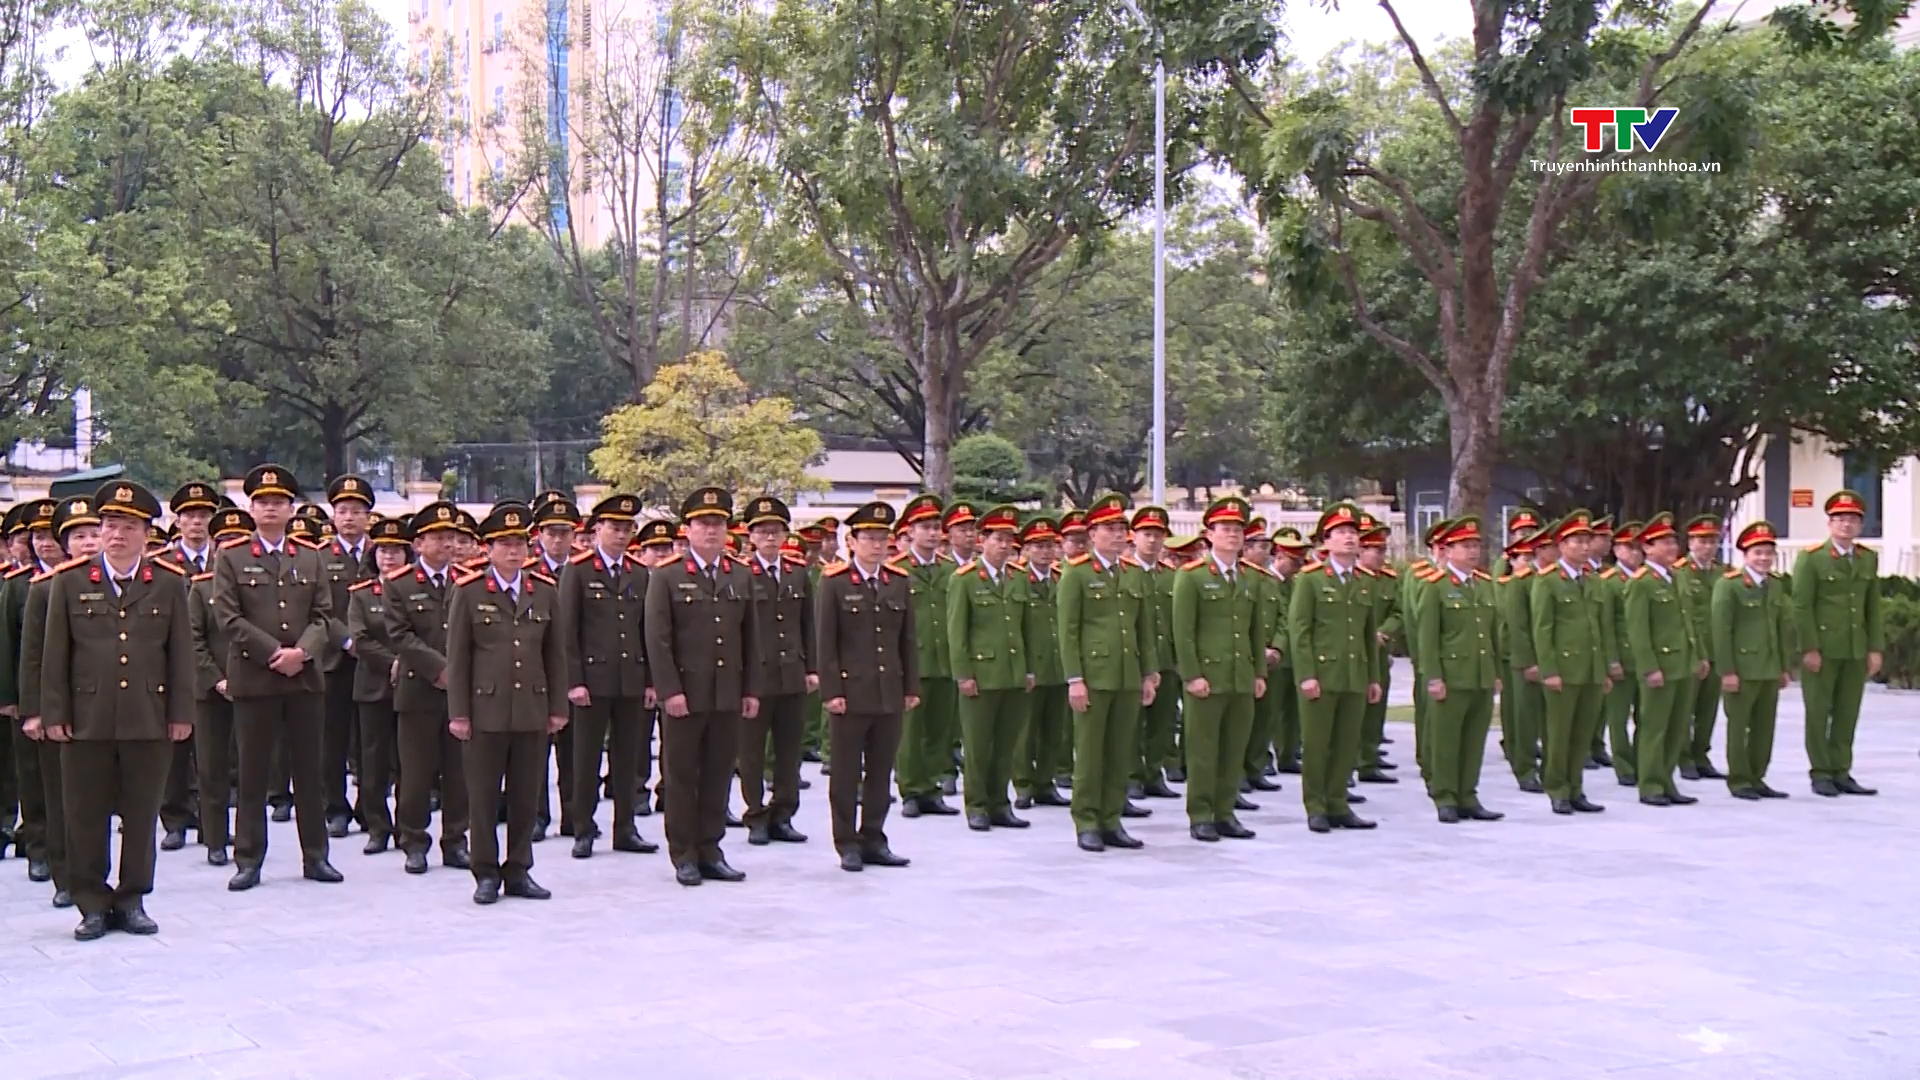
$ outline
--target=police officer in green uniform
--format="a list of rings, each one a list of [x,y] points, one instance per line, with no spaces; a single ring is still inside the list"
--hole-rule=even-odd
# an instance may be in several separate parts
[[[188,623],[196,670],[194,689],[196,719],[194,730],[198,774],[200,837],[209,866],[228,866],[228,848],[231,839],[230,810],[234,786],[234,710],[225,673],[231,637],[215,620],[211,600],[215,572],[210,568],[193,576],[188,591]],[[215,513],[209,525],[210,539],[215,547],[250,536],[255,526],[250,514],[236,507],[224,507]]]
[[[1144,568],[1123,553],[1128,527],[1125,499],[1115,493],[1098,497],[1083,515],[1091,550],[1067,560],[1058,591],[1060,647],[1074,729],[1072,816],[1079,848],[1089,852],[1145,846],[1122,827],[1128,777],[1136,754],[1140,708],[1154,701],[1162,667],[1157,651],[1152,583]]]
[[[1146,505],[1135,510],[1130,523],[1136,558],[1145,567],[1153,586],[1157,654],[1164,665],[1174,664],[1174,651],[1171,639],[1173,585],[1178,567],[1167,559],[1165,545],[1170,533],[1170,519],[1165,508]],[[1170,692],[1156,695],[1153,703],[1142,710],[1143,728],[1140,762],[1135,771],[1130,791],[1146,797],[1173,798],[1178,796],[1167,784],[1168,770],[1180,770],[1183,751],[1179,742],[1179,695]],[[1162,670],[1162,683],[1170,687],[1177,685],[1176,672]]]
[[[1403,593],[1398,572],[1385,560],[1391,527],[1363,513],[1360,558],[1361,568],[1372,575],[1369,580],[1374,602],[1377,647],[1375,655],[1375,680],[1382,686],[1379,700],[1367,704],[1355,774],[1361,782],[1380,784],[1398,783],[1388,772],[1383,753],[1388,694],[1391,689],[1392,655],[1405,647]]]
[[[663,781],[666,785],[666,836],[678,883],[694,887],[706,880],[737,882],[746,876],[726,861],[722,849],[742,718],[751,720],[758,714],[760,689],[751,654],[758,636],[750,570],[724,553],[733,498],[715,486],[695,490],[681,505],[691,547],[684,558],[654,568],[649,576],[644,625],[649,667],[663,710]]]
[[[1260,631],[1270,618],[1262,604],[1267,571],[1240,558],[1251,510],[1245,500],[1230,496],[1214,499],[1202,517],[1212,551],[1182,567],[1175,582],[1171,634],[1181,675],[1188,766],[1187,807],[1191,837],[1210,843],[1222,838],[1251,839],[1255,833],[1240,823],[1234,810],[1243,776],[1256,701],[1268,690],[1266,643]]]
[[[362,853],[370,855],[383,853],[392,841],[395,829],[391,803],[396,743],[396,717],[392,698],[399,662],[387,633],[385,575],[404,568],[409,559],[410,541],[409,522],[396,517],[373,522],[367,536],[372,574],[349,587],[347,630],[356,661],[354,693],[359,743],[355,812],[368,836]]]
[[[144,936],[159,929],[144,910],[143,898],[152,891],[156,853],[155,828],[175,745],[191,737],[193,666],[184,572],[174,563],[145,555],[150,524],[161,512],[157,497],[131,481],[110,481],[94,494],[104,542],[97,557],[66,563],[50,579],[41,665],[41,727],[44,739],[59,745],[70,861],[70,891],[83,916],[74,937],[94,941],[113,927]],[[111,860],[112,818],[121,818],[119,858]],[[118,885],[109,886],[110,863],[119,867]]]
[[[745,514],[751,551],[745,558],[751,574],[759,637],[754,650],[762,693],[757,717],[743,722],[738,771],[750,844],[803,843],[807,837],[791,825],[800,803],[800,768],[808,695],[820,682],[815,666],[812,584],[802,556],[781,551],[790,534],[791,514],[783,500],[765,494],[750,501]],[[770,803],[765,799],[769,774],[772,778]],[[773,749],[770,771],[768,748]]]
[[[1066,682],[1060,654],[1057,596],[1060,575],[1058,541],[1053,519],[1039,514],[1024,525],[1021,536],[1028,580],[1024,635],[1036,681],[1028,703],[1028,718],[1014,764],[1015,807],[1022,810],[1032,805],[1067,807],[1068,803],[1055,786],[1054,777],[1066,765],[1057,748],[1071,734]]]
[[[1677,576],[1686,595],[1696,643],[1710,661],[1712,592],[1728,568],[1719,559],[1722,540],[1721,520],[1713,514],[1701,514],[1688,521],[1686,531],[1687,554],[1676,565]],[[1711,673],[1695,685],[1693,698],[1683,710],[1690,728],[1689,740],[1682,746],[1678,767],[1682,778],[1691,780],[1724,778],[1710,761],[1709,753],[1721,697],[1720,680]]]
[[[1295,581],[1289,603],[1288,630],[1302,712],[1302,794],[1310,831],[1325,834],[1334,828],[1371,829],[1375,824],[1351,812],[1346,782],[1358,755],[1366,705],[1380,701],[1383,691],[1376,677],[1379,645],[1371,587],[1374,578],[1358,564],[1362,517],[1358,508],[1344,501],[1322,511],[1314,537],[1326,550],[1326,560],[1308,564]]]
[[[522,504],[507,502],[495,506],[477,528],[489,559],[485,567],[462,575],[449,599],[446,665],[449,734],[466,744],[464,764],[472,822],[470,866],[476,885],[472,900],[481,906],[495,903],[501,894],[535,900],[550,899],[551,893],[531,878],[532,838],[545,771],[548,737],[568,724],[566,650],[559,624],[559,588],[554,578],[527,566],[533,511]],[[503,861],[498,839],[498,813],[504,790],[508,842]]]
[[[1492,717],[1493,697],[1500,687],[1500,614],[1492,577],[1478,567],[1482,553],[1479,517],[1470,514],[1454,519],[1442,539],[1446,555],[1441,578],[1420,592],[1413,616],[1417,649],[1426,662],[1425,681],[1415,689],[1429,698],[1428,715],[1433,798],[1440,822],[1451,824],[1461,820],[1494,821],[1505,815],[1483,808],[1476,792]]]
[[[1442,539],[1453,523],[1443,517],[1430,525],[1421,538],[1429,554],[1411,563],[1401,578],[1400,593],[1402,611],[1411,612],[1417,607],[1420,595],[1427,586],[1440,582],[1444,577],[1445,552]],[[1420,655],[1418,638],[1410,636],[1407,642],[1409,658],[1414,674],[1416,692],[1412,694],[1415,750],[1415,761],[1423,783],[1431,793],[1428,715],[1431,700],[1418,690],[1426,681],[1426,658]]]
[[[407,874],[426,874],[433,838],[429,832],[431,797],[437,780],[440,797],[440,847],[443,865],[457,869],[470,869],[468,788],[463,771],[464,744],[452,737],[446,723],[446,666],[447,600],[458,572],[453,562],[462,525],[461,512],[451,502],[435,501],[415,512],[409,524],[416,560],[384,576],[385,614],[389,642],[400,662],[394,697],[399,784],[395,800],[396,823]]]
[[[211,600],[216,623],[230,638],[225,673],[234,706],[239,759],[235,844],[236,871],[227,888],[240,892],[257,886],[268,847],[266,808],[269,769],[275,742],[285,742],[305,878],[335,884],[343,877],[330,863],[322,756],[326,685],[318,663],[330,643],[331,598],[319,552],[290,536],[288,529],[299,487],[291,472],[270,463],[250,470],[243,483],[255,525],[253,534],[225,545],[216,561]]]
[[[887,565],[908,579],[913,605],[921,689],[919,706],[906,712],[896,768],[903,817],[916,818],[924,813],[946,815],[960,813],[942,799],[941,780],[950,763],[946,732],[952,727],[952,712],[957,709],[957,692],[952,677],[946,635],[947,589],[956,563],[940,551],[942,504],[937,495],[922,494],[908,501],[900,510],[898,530],[904,534],[908,550]]]
[[[1764,783],[1771,757],[1780,689],[1791,681],[1790,665],[1795,654],[1793,611],[1787,586],[1772,573],[1777,557],[1776,533],[1770,522],[1758,520],[1741,529],[1735,545],[1743,554],[1744,567],[1726,570],[1715,585],[1711,600],[1710,625],[1711,650],[1727,713],[1727,778],[1731,795],[1749,801],[1788,796]]]
[[[887,539],[896,516],[890,504],[876,501],[861,506],[848,517],[849,559],[823,568],[815,605],[816,637],[822,706],[828,717],[831,757],[834,764],[829,791],[834,846],[843,870],[857,872],[866,866],[903,867],[910,861],[892,852],[883,828],[889,809],[888,781],[901,740],[903,713],[918,704],[920,655],[907,574],[884,562]]]
[[[1663,513],[1652,516],[1639,534],[1648,562],[1627,581],[1625,600],[1627,639],[1638,678],[1639,719],[1635,747],[1640,802],[1652,806],[1687,805],[1698,800],[1677,790],[1673,776],[1689,732],[1689,719],[1695,692],[1694,680],[1705,678],[1709,665],[1695,638],[1690,598],[1679,583],[1677,566],[1682,550],[1671,514]]]
[[[1300,700],[1294,675],[1288,623],[1288,611],[1295,580],[1311,552],[1311,545],[1294,527],[1282,526],[1272,531],[1274,581],[1273,612],[1270,621],[1269,692],[1264,700],[1272,700],[1273,742],[1278,772],[1298,774],[1301,748],[1300,727]]]
[[[1015,754],[1027,722],[1028,696],[1036,681],[1025,639],[1025,619],[1029,598],[1025,565],[1011,557],[1019,524],[1017,508],[1002,504],[979,518],[981,536],[978,554],[957,566],[947,586],[946,633],[950,667],[958,691],[963,749],[964,808],[969,829],[985,832],[993,827],[1024,828],[1030,823],[1014,815],[1009,794]]]
[[[1876,794],[1852,777],[1853,743],[1866,681],[1880,673],[1886,637],[1876,552],[1857,542],[1864,521],[1865,501],[1858,493],[1843,489],[1824,502],[1831,539],[1803,553],[1792,567],[1792,588],[1806,717],[1805,743],[1814,793],[1827,797]]]
[[[1616,681],[1602,701],[1602,718],[1612,750],[1612,764],[1620,787],[1638,787],[1635,732],[1638,722],[1638,680],[1628,639],[1625,606],[1626,584],[1645,563],[1645,554],[1639,538],[1645,523],[1624,520],[1611,537],[1615,562],[1597,575],[1607,606],[1605,617],[1612,625],[1618,670],[1609,669]]]
[[[1543,771],[1546,789],[1554,814],[1599,813],[1605,808],[1587,799],[1584,793],[1584,764],[1589,755],[1593,731],[1600,721],[1602,697],[1613,687],[1607,659],[1615,653],[1606,602],[1600,585],[1588,571],[1587,554],[1593,538],[1590,513],[1577,509],[1551,527],[1559,558],[1536,572],[1530,596],[1534,652],[1546,701],[1546,727]]]
[[[1527,529],[1506,546],[1503,557],[1505,572],[1497,578],[1496,598],[1501,617],[1501,643],[1505,662],[1501,692],[1502,750],[1522,792],[1544,793],[1540,778],[1541,733],[1544,720],[1544,705],[1531,628],[1530,590],[1535,572],[1536,533]]]
[[[1245,528],[1241,559],[1262,571],[1250,579],[1257,593],[1259,621],[1255,628],[1257,641],[1261,648],[1270,686],[1272,665],[1277,662],[1277,650],[1272,645],[1275,624],[1283,620],[1280,605],[1281,583],[1272,569],[1272,545],[1264,518],[1253,516]],[[1276,703],[1286,694],[1270,691],[1255,699],[1250,733],[1245,745],[1242,777],[1238,784],[1236,806],[1244,810],[1250,803],[1242,793],[1279,790],[1280,785],[1270,777],[1279,774],[1272,744],[1277,724]]]

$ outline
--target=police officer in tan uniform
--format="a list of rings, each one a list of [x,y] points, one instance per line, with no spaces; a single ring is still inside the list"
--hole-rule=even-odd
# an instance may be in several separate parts
[[[176,564],[144,555],[149,526],[161,510],[157,498],[137,483],[116,481],[102,486],[94,500],[102,521],[103,546],[99,556],[63,566],[51,580],[41,667],[41,720],[45,738],[60,745],[70,858],[71,891],[83,917],[73,936],[80,940],[95,940],[114,927],[142,936],[157,933],[158,925],[144,912],[143,897],[152,891],[156,855],[155,826],[176,743],[186,742],[192,733],[194,669],[184,574]],[[121,818],[118,886],[108,887],[112,818]]]
[[[210,571],[216,550],[210,527],[214,512],[221,508],[221,498],[211,484],[192,480],[175,491],[168,504],[173,516],[174,534],[159,554],[183,570],[191,578]],[[190,739],[173,744],[173,759],[160,813],[164,836],[160,845],[161,850],[179,850],[185,846],[187,830],[197,818],[196,773],[196,740]]]
[[[332,838],[346,837],[351,822],[358,816],[346,797],[349,763],[359,757],[356,750],[357,708],[354,697],[358,662],[347,624],[351,587],[372,574],[371,546],[367,538],[374,498],[371,484],[359,475],[347,474],[335,478],[327,487],[327,500],[332,509],[333,536],[318,545],[332,606],[329,644],[321,664],[326,684],[324,742],[324,773],[327,829]]]
[[[384,852],[392,840],[395,826],[390,802],[396,749],[396,721],[393,698],[399,663],[387,631],[385,575],[403,569],[408,563],[411,539],[409,522],[396,517],[375,522],[370,528],[368,540],[374,573],[349,587],[348,636],[356,661],[354,690],[359,748],[355,812],[368,836],[362,853],[372,855]]]
[[[560,581],[573,556],[576,533],[582,523],[581,515],[569,497],[561,492],[550,490],[537,494],[531,506],[534,516],[534,544],[528,566]],[[560,830],[562,835],[573,836],[574,789],[573,784],[573,739],[576,725],[571,723],[550,739],[550,752],[555,762],[560,803]],[[536,820],[533,840],[543,841],[552,822],[551,795],[544,782],[540,791],[540,810]],[[651,726],[649,722],[641,751],[643,760],[650,757]],[[636,813],[646,812],[643,795]]]
[[[791,823],[799,805],[801,751],[805,735],[807,694],[820,684],[814,669],[812,587],[802,556],[781,551],[789,535],[791,515],[783,500],[765,494],[750,501],[745,516],[751,550],[744,558],[752,577],[752,593],[759,638],[750,661],[757,664],[762,697],[757,717],[743,721],[738,771],[750,844],[765,845],[774,841],[797,843],[807,840]],[[769,742],[772,746],[771,801],[766,800]]]
[[[299,487],[293,475],[280,465],[255,466],[242,482],[256,527],[252,535],[223,545],[215,562],[212,602],[216,622],[230,637],[225,675],[234,705],[239,757],[239,792],[235,834],[235,874],[227,887],[240,892],[257,886],[268,847],[266,805],[270,761],[275,742],[284,740],[306,879],[327,883],[339,883],[343,876],[330,864],[322,764],[325,686],[318,664],[330,640],[331,599],[318,552],[288,534]]]
[[[466,777],[473,824],[471,868],[477,884],[472,900],[482,905],[495,903],[503,887],[508,896],[545,900],[552,895],[531,878],[533,832],[544,775],[548,737],[568,724],[565,647],[558,627],[559,599],[555,579],[527,567],[531,510],[514,502],[498,505],[478,527],[489,558],[485,568],[463,576],[451,600],[447,644],[448,725],[452,736],[467,744]],[[507,807],[507,851],[503,867],[499,849],[497,817],[503,786]]]
[[[194,732],[200,796],[200,837],[209,865],[226,867],[231,834],[229,805],[233,791],[233,766],[234,710],[225,673],[231,636],[217,624],[212,607],[213,572],[211,559],[207,571],[193,575],[189,588],[188,605],[190,636],[197,665],[194,692],[197,710]],[[255,524],[247,511],[230,506],[217,511],[210,524],[210,539],[215,546],[251,535]]]
[[[384,576],[385,614],[389,642],[400,663],[394,697],[399,788],[396,800],[396,821],[407,874],[425,874],[428,869],[430,799],[437,778],[441,796],[440,845],[443,865],[461,870],[469,867],[467,836],[469,809],[462,764],[462,744],[451,736],[447,726],[445,653],[448,622],[446,599],[458,572],[454,560],[463,514],[450,502],[438,501],[420,509],[410,521],[416,561]]]

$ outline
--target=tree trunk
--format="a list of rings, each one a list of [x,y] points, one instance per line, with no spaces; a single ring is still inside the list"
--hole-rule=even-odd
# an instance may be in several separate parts
[[[1448,404],[1451,453],[1448,512],[1452,517],[1470,513],[1481,515],[1483,522],[1494,522],[1490,505],[1493,468],[1498,458],[1498,435],[1488,409],[1477,394],[1459,393]]]
[[[329,482],[347,471],[346,418],[344,409],[334,404],[328,404],[324,410],[325,414],[321,427],[325,476],[322,482]]]
[[[946,366],[930,359],[923,366],[921,380],[922,395],[925,402],[922,487],[949,499],[953,489],[953,476],[950,458],[953,424],[954,403],[957,396],[946,375]]]

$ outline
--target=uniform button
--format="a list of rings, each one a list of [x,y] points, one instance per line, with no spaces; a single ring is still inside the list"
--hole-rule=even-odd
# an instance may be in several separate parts
[[[129,657],[125,655],[121,655],[119,659],[119,664],[125,665],[129,663]]]
[[[512,642],[513,647],[520,648],[521,642],[517,639]]]
[[[284,631],[289,629],[289,625],[285,623],[282,623],[280,628]]]
[[[878,673],[884,673],[885,669],[884,665],[880,665],[878,668]]]
[[[522,667],[522,662],[518,660],[514,660],[514,667],[518,668]]]
[[[623,660],[629,658],[629,654],[625,652],[621,652],[620,656]]]
[[[716,659],[716,667],[724,667],[724,659]]]
[[[521,688],[522,684],[519,682],[515,682],[513,685],[516,690]]]
[[[119,640],[124,641],[128,639],[128,636],[126,632],[123,631],[118,634]]]
[[[287,603],[283,600],[278,602],[278,606],[283,609],[287,607]]]
[[[716,637],[716,645],[724,645],[724,638],[720,638]]]
[[[784,621],[784,614],[780,613],[776,613],[776,621]]]
[[[126,680],[119,680],[119,688],[123,689],[127,689],[129,684]]]

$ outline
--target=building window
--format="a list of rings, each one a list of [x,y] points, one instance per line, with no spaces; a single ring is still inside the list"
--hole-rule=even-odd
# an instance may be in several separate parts
[[[495,86],[492,93],[494,118],[496,122],[504,118],[505,111],[504,92],[504,86]]]
[[[1446,495],[1445,491],[1421,491],[1414,494],[1414,532],[1416,540],[1425,536],[1426,531],[1444,516]]]
[[[504,42],[504,12],[496,12],[493,17],[493,44],[496,49],[500,48]]]
[[[1791,472],[1792,443],[1788,437],[1770,437],[1763,459],[1763,514],[1784,536],[1790,528],[1792,479]]]
[[[1877,462],[1870,457],[1849,452],[1843,455],[1843,485],[1861,495],[1866,509],[1861,534],[1862,539],[1879,539],[1882,534],[1882,472]]]

